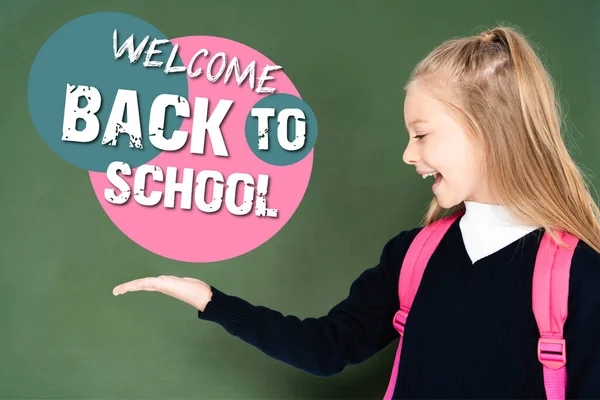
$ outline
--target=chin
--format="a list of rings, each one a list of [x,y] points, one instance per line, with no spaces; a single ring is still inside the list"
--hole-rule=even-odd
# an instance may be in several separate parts
[[[446,202],[439,198],[441,197],[437,197],[437,201],[440,206],[445,209],[448,209],[452,207],[452,205],[447,202]]]
[[[438,203],[441,207],[445,209],[449,209],[461,203],[462,201],[455,198],[448,198],[448,196],[440,195],[436,195],[436,198]]]

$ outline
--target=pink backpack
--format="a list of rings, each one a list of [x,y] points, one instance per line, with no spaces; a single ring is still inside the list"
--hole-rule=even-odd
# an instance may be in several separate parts
[[[560,247],[545,232],[539,247],[534,268],[532,306],[540,334],[537,351],[539,360],[543,365],[544,384],[548,400],[565,400],[566,386],[566,345],[563,335],[563,326],[567,316],[570,269],[572,256],[579,239],[567,233],[560,233],[560,238],[568,247]],[[399,278],[399,290],[400,310],[394,315],[393,326],[401,334],[390,380],[384,400],[392,399],[397,377],[405,324],[428,261],[444,235],[452,224],[465,211],[461,211],[455,215],[441,219],[421,229],[410,246],[405,256]]]

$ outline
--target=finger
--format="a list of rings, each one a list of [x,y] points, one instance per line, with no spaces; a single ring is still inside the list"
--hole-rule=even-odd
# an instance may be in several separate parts
[[[142,290],[149,291],[154,291],[159,290],[161,283],[164,279],[159,278],[155,277],[148,277],[144,278],[138,279],[119,285],[113,289],[113,294],[118,295],[126,293],[132,291],[138,291]]]
[[[138,279],[123,283],[117,286],[113,289],[113,293],[120,293],[124,290],[131,287],[136,285],[143,280],[148,279],[150,278],[141,278],[139,279]]]
[[[184,277],[183,279],[187,281],[196,282],[203,282],[198,279],[189,277],[188,277]]]

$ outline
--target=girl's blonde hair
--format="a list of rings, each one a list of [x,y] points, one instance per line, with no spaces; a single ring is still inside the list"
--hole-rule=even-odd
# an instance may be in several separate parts
[[[526,224],[541,226],[557,241],[556,230],[570,233],[600,252],[600,212],[586,186],[581,172],[569,154],[561,135],[561,112],[551,77],[527,39],[514,28],[500,26],[474,36],[448,40],[436,48],[416,66],[405,88],[415,83],[429,90],[433,96],[444,103],[458,118],[481,149],[481,164],[492,195],[499,204],[511,210],[516,217]],[[422,223],[429,224],[441,218],[464,210],[463,202],[447,211],[443,209],[434,197]]]

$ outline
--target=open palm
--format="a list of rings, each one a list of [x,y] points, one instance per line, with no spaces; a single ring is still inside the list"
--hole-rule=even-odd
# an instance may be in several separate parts
[[[117,296],[128,292],[141,291],[156,291],[177,299],[190,305],[203,312],[206,305],[210,300],[212,295],[211,287],[206,283],[198,279],[186,277],[182,278],[174,276],[163,275],[158,277],[148,277],[127,282],[116,286],[113,290],[113,295]]]

